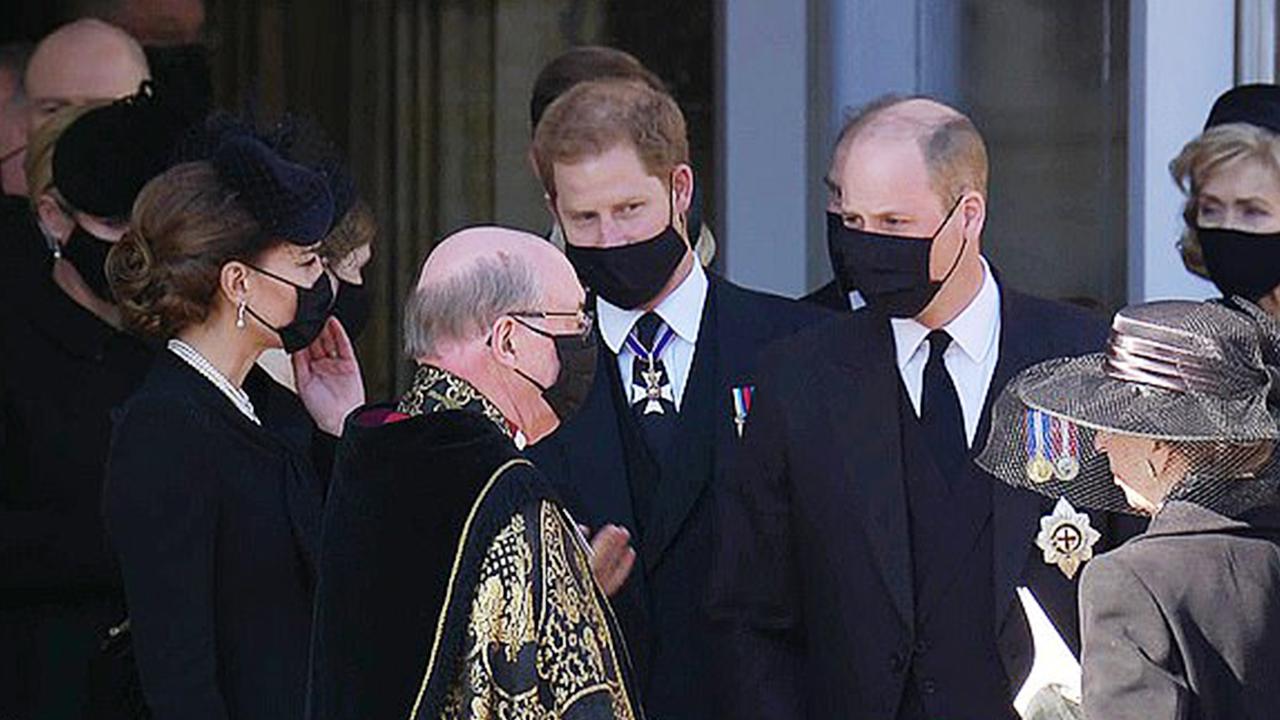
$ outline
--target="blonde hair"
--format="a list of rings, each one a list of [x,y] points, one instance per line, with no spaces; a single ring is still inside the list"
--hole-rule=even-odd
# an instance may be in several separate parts
[[[1209,278],[1204,261],[1202,249],[1195,230],[1197,215],[1197,197],[1202,187],[1223,168],[1239,160],[1248,159],[1264,162],[1275,172],[1280,173],[1280,136],[1266,129],[1246,123],[1230,123],[1210,128],[1186,144],[1178,155],[1169,164],[1170,173],[1185,197],[1183,210],[1184,230],[1177,244],[1184,264],[1189,271],[1202,277]]]
[[[325,262],[331,265],[340,263],[353,252],[361,247],[371,244],[376,239],[378,232],[377,220],[371,208],[362,200],[357,200],[334,226],[318,246],[317,253]]]
[[[40,198],[53,187],[53,155],[58,139],[75,121],[90,111],[108,103],[106,101],[64,107],[52,115],[30,134],[24,166],[31,206],[34,211]]]

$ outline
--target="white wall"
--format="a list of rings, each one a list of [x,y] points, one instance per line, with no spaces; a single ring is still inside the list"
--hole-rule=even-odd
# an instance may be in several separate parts
[[[1199,133],[1214,99],[1233,84],[1235,31],[1235,3],[1231,0],[1132,0],[1130,22],[1129,242],[1129,302],[1166,298],[1207,298],[1218,294],[1212,285],[1186,272],[1174,245],[1181,231],[1183,199],[1166,168],[1187,141]]]
[[[723,220],[715,230],[724,236],[724,268],[729,279],[747,286],[795,296],[806,291],[807,180],[808,85],[807,3],[801,0],[725,0],[721,7],[721,125],[720,163]]]

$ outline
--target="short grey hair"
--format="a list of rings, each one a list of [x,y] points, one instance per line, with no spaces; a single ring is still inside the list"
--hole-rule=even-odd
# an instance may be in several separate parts
[[[404,318],[404,352],[409,359],[438,357],[440,350],[449,343],[470,340],[486,332],[499,317],[507,313],[536,310],[541,298],[541,288],[534,273],[523,259],[500,251],[492,257],[478,258],[470,267],[443,281],[414,289],[407,300]]]

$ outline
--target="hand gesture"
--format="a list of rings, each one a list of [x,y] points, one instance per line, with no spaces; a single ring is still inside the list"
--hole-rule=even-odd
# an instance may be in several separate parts
[[[590,563],[593,576],[607,596],[613,597],[625,583],[634,565],[636,554],[629,544],[630,534],[625,528],[610,524],[601,528],[590,541]],[[584,536],[588,535],[588,528],[582,527]]]
[[[346,416],[365,401],[363,381],[351,342],[337,318],[329,317],[320,335],[306,348],[291,356],[298,395],[319,428],[332,436],[340,436]]]

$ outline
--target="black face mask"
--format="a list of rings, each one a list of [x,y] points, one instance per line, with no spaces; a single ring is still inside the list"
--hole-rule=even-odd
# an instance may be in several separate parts
[[[1196,236],[1202,248],[1205,264],[1211,279],[1226,298],[1237,295],[1254,302],[1267,295],[1280,285],[1280,233],[1257,234],[1244,231],[1216,228],[1196,228]]]
[[[555,335],[535,327],[516,317],[516,321],[528,329],[553,341],[560,367],[556,380],[549,386],[545,386],[516,367],[515,372],[539,390],[544,400],[562,423],[576,414],[586,400],[594,381],[597,358],[597,336],[594,329],[582,334],[566,335]]]
[[[672,222],[674,211],[673,207],[666,228],[654,238],[624,246],[607,248],[594,248],[575,246],[566,239],[565,247],[566,255],[584,284],[600,297],[621,309],[634,309],[650,301],[661,292],[690,247],[675,229]]]
[[[77,225],[60,251],[61,256],[68,260],[76,269],[87,285],[100,299],[109,300],[113,298],[106,275],[105,264],[107,256],[114,243],[96,237]]]
[[[264,269],[248,265],[258,272],[277,281],[294,287],[296,295],[296,312],[293,321],[281,327],[274,327],[252,309],[246,306],[248,313],[259,322],[276,332],[286,353],[292,354],[309,346],[321,333],[330,314],[333,301],[333,290],[331,281],[327,274],[321,274],[309,289]]]
[[[828,213],[828,244],[833,270],[838,283],[845,293],[857,290],[870,307],[897,318],[913,318],[926,308],[957,268],[967,244],[966,236],[954,261],[942,280],[930,280],[930,255],[933,242],[945,227],[960,204],[958,199],[935,232],[929,237],[897,236],[870,232],[846,227],[840,215]]]
[[[335,301],[331,312],[342,323],[350,338],[355,339],[359,337],[367,325],[371,312],[371,300],[368,288],[363,284],[358,285],[339,280],[339,285]]]

